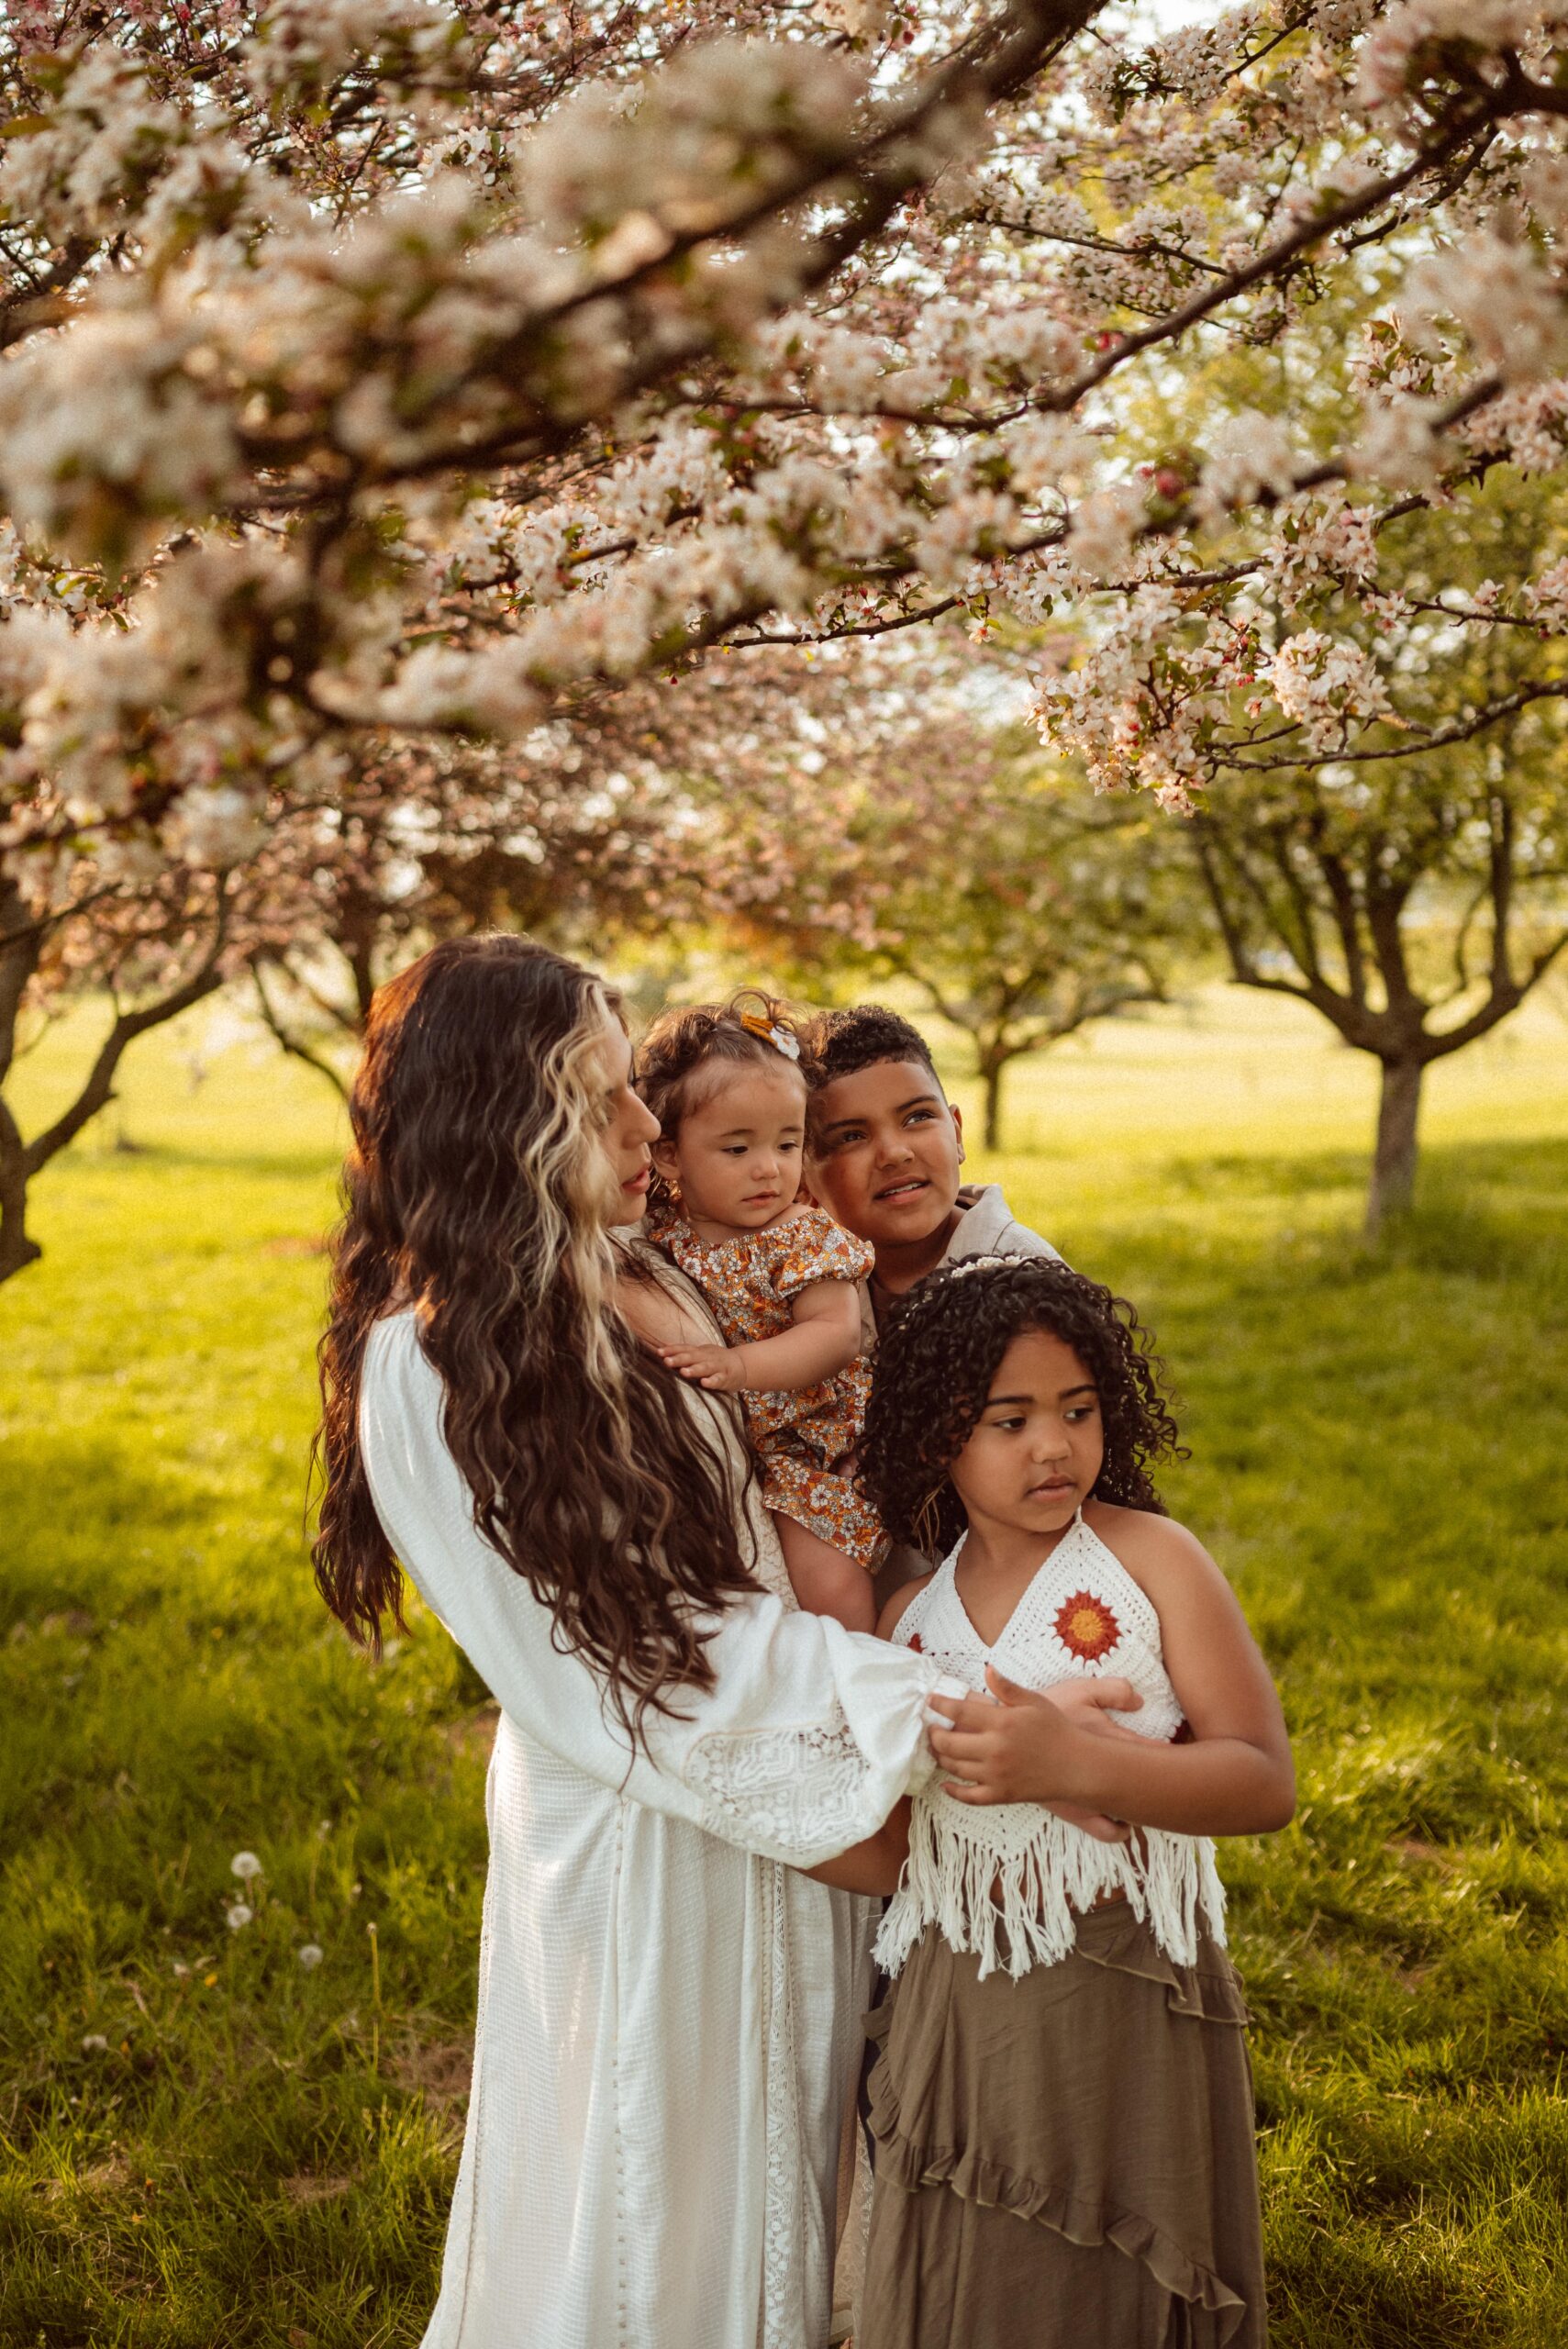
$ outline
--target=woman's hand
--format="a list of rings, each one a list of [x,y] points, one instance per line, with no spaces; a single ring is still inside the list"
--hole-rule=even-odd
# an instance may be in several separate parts
[[[744,1361],[746,1348],[709,1344],[661,1346],[654,1348],[667,1365],[707,1391],[729,1393],[745,1391]]]
[[[976,1804],[1029,1800],[1039,1802],[1102,1842],[1126,1842],[1131,1832],[1127,1823],[1062,1795],[1042,1791],[1058,1784],[1078,1738],[1086,1733],[1137,1741],[1135,1733],[1106,1716],[1140,1709],[1143,1700],[1129,1681],[1118,1676],[1075,1677],[1057,1685],[1050,1698],[1015,1684],[988,1665],[985,1677],[992,1696],[960,1700],[933,1697],[930,1706],[952,1721],[952,1729],[930,1731],[931,1750],[950,1774],[948,1791],[955,1800]]]

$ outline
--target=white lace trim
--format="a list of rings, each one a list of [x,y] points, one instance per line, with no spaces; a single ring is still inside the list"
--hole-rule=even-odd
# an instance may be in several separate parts
[[[1191,1965],[1197,1957],[1201,1924],[1223,1944],[1225,1899],[1210,1841],[1152,1829],[1139,1832],[1140,1848],[1105,1843],[1037,1806],[1014,1805],[979,1812],[940,1794],[914,1800],[908,1860],[900,1888],[887,1909],[874,1948],[878,1964],[896,1976],[923,1932],[933,1924],[952,1949],[979,1954],[982,1980],[1004,1963],[1015,1979],[1034,1965],[1060,1963],[1075,1945],[1077,1918],[1101,1896],[1119,1891],[1173,1963]],[[984,1822],[1007,1817],[1027,1814],[1030,1830],[1024,1838],[989,1833]]]
[[[870,1831],[865,1817],[867,1762],[840,1708],[830,1720],[799,1727],[709,1731],[694,1742],[683,1776],[729,1820],[743,1824],[748,1842],[778,1855],[846,1847]]]
[[[801,2233],[803,2184],[794,2048],[794,2021],[778,1869],[770,1865],[762,1871],[767,1947],[770,1954],[767,1977],[765,2173],[763,2211],[763,2290],[758,2349],[789,2349],[801,2334],[804,2275]]]

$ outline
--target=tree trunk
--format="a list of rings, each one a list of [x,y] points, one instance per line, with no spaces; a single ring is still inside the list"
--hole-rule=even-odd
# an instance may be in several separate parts
[[[74,1100],[50,1125],[26,1144],[7,1104],[0,1095],[0,1284],[39,1259],[42,1252],[26,1232],[27,1193],[29,1181],[62,1152],[115,1096],[114,1080],[124,1053],[134,1041],[215,993],[223,983],[219,962],[227,939],[229,902],[221,884],[216,918],[206,959],[188,980],[163,997],[135,1011],[118,1011]],[[32,931],[33,960],[18,984],[15,943],[6,947],[4,926],[0,928],[0,1080],[8,1073],[14,1049],[15,1027],[26,977],[36,964],[38,931]],[[8,910],[0,897],[0,918]]]
[[[1367,1203],[1365,1228],[1367,1238],[1375,1238],[1386,1221],[1406,1213],[1411,1206],[1418,1154],[1418,1127],[1425,1063],[1418,1059],[1384,1061],[1373,1164]]]
[[[1001,1148],[1001,1092],[1006,1063],[1001,1061],[994,1065],[983,1064],[980,1072],[984,1087],[984,1141],[987,1152],[999,1152]]]
[[[0,1285],[38,1259],[42,1252],[27,1233],[28,1175],[20,1136],[4,1103],[0,1101]]]
[[[39,959],[42,939],[15,881],[0,880],[0,1087],[4,1086],[13,1064],[17,1021],[27,987]],[[21,1132],[0,1090],[0,1284],[36,1260],[41,1252],[26,1230],[28,1169]]]

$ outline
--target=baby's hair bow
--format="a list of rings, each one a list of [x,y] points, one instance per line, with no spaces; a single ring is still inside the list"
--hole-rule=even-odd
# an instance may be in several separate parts
[[[784,1056],[793,1062],[798,1062],[801,1056],[801,1047],[794,1031],[781,1022],[756,1012],[743,1010],[738,1016],[742,1026],[748,1032],[768,1042]]]

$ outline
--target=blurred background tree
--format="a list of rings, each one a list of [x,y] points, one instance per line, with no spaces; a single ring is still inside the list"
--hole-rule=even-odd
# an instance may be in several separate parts
[[[967,1040],[983,1091],[985,1146],[1002,1148],[1004,1080],[1013,1063],[1134,1007],[1166,1002],[1207,941],[1202,896],[1175,825],[1146,798],[1095,797],[1079,778],[1062,772],[1016,727],[988,727],[952,712],[922,726],[917,709],[903,743],[880,746],[868,762],[813,776],[809,793],[741,815],[731,795],[727,812],[741,869],[728,883],[728,926],[777,977],[808,999],[847,984],[871,988],[898,980]],[[844,711],[844,738],[854,736],[853,710]],[[758,831],[773,834],[761,854]]]
[[[1138,777],[1144,701],[1168,735],[1184,735],[1193,780],[1185,825],[1233,980],[1307,1003],[1379,1066],[1379,1101],[1365,1214],[1369,1237],[1412,1202],[1425,1070],[1496,1030],[1549,974],[1568,941],[1568,732],[1561,696],[1568,675],[1568,499],[1555,471],[1485,459],[1465,497],[1435,513],[1420,498],[1380,512],[1348,504],[1332,531],[1299,527],[1291,596],[1252,564],[1244,532],[1217,543],[1213,586],[1147,646],[1119,712],[1130,781]],[[1150,463],[1181,463],[1185,433],[1226,405],[1291,419],[1329,442],[1354,405],[1362,361],[1335,306],[1325,303],[1310,339],[1316,361],[1307,376],[1273,354],[1244,351],[1171,368],[1140,418]],[[1091,624],[1083,630],[1081,678],[1128,648]]]

